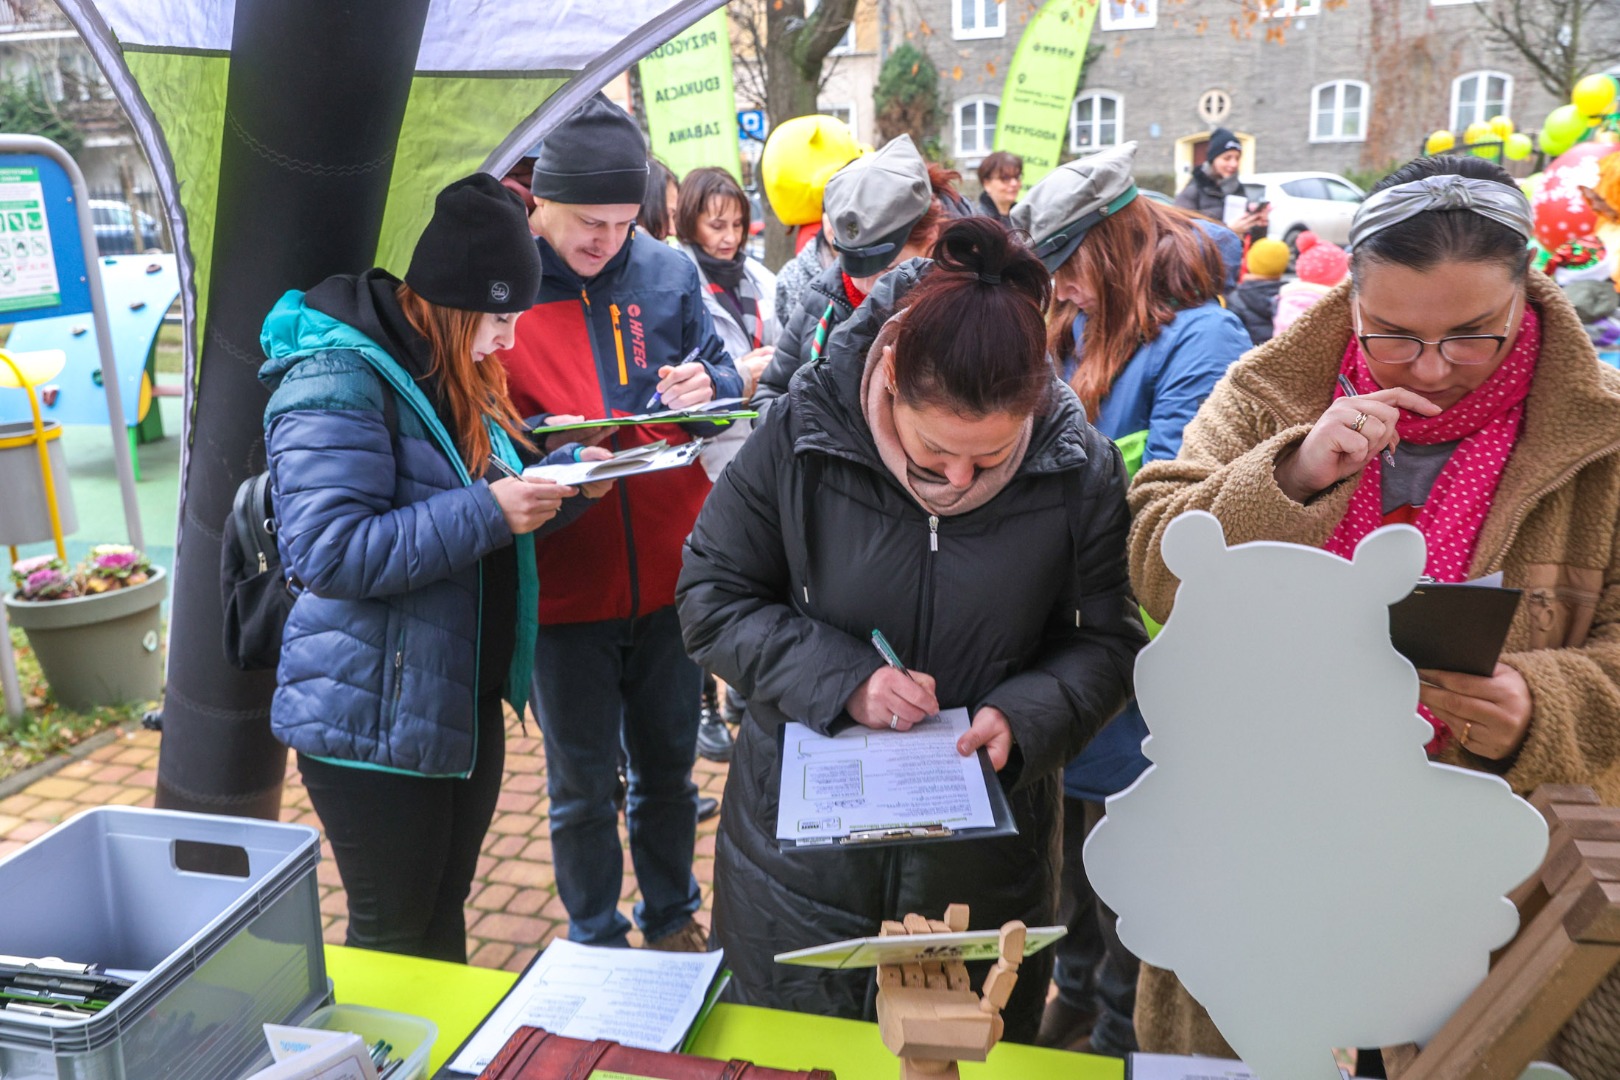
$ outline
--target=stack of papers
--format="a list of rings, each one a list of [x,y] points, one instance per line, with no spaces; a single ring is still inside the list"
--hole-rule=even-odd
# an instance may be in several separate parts
[[[670,953],[645,950],[592,947],[561,939],[553,941],[449,1062],[449,1071],[476,1075],[489,1065],[520,1026],[533,1026],[563,1037],[586,1040],[604,1039],[639,1048],[670,1052],[678,1048],[703,1006],[722,964],[722,953]]]
[[[701,439],[671,447],[663,440],[621,452],[608,459],[547,466],[532,466],[524,470],[523,477],[545,479],[569,486],[607,480],[615,480],[688,466],[698,461],[704,444]]]
[[[711,401],[703,405],[682,409],[666,409],[635,415],[576,421],[571,423],[545,425],[532,429],[532,434],[543,435],[608,427],[699,422],[722,424],[741,419],[750,419],[758,416],[757,410],[747,409],[745,398],[726,398]]]

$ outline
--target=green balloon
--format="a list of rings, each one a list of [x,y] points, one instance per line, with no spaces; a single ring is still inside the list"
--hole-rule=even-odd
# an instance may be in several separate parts
[[[1504,154],[1507,159],[1517,161],[1527,159],[1532,153],[1533,145],[1529,136],[1519,132],[1515,132],[1507,137],[1503,149]]]
[[[1573,104],[1560,106],[1549,113],[1543,127],[1543,134],[1550,136],[1564,148],[1560,153],[1572,146],[1586,133],[1590,123]]]

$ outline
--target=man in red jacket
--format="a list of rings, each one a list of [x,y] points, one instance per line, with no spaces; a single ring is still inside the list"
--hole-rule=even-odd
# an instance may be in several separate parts
[[[628,761],[627,819],[631,856],[642,898],[634,914],[649,947],[685,951],[706,949],[705,932],[692,918],[701,898],[692,870],[698,792],[691,780],[699,718],[701,673],[685,652],[673,601],[683,542],[711,486],[702,468],[692,467],[627,480],[554,539],[536,544],[542,595],[533,696],[545,740],[557,890],[570,916],[569,939],[597,945],[626,945],[630,924],[617,910],[624,875],[614,799],[621,742]],[[504,354],[513,398],[522,414],[603,418],[700,404],[716,397],[741,396],[742,384],[705,312],[696,271],[680,252],[632,233],[648,175],[644,141],[629,116],[598,95],[549,133],[534,162],[532,226],[543,261],[543,284],[537,303],[517,325],[515,345]],[[713,433],[706,425],[620,427],[610,437],[616,450],[664,439],[674,444]]]

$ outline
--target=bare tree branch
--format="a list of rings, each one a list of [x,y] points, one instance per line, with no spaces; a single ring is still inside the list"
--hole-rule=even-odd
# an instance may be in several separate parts
[[[1614,0],[1487,0],[1475,7],[1486,26],[1491,44],[1517,52],[1534,71],[1540,84],[1557,98],[1567,99],[1580,77],[1620,63],[1620,20],[1614,16]]]

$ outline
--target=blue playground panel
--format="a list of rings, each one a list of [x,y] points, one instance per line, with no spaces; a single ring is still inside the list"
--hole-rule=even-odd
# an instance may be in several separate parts
[[[174,254],[108,256],[100,259],[103,287],[127,428],[141,423],[142,385],[148,357],[166,313],[179,294],[179,281]],[[61,349],[67,354],[66,366],[57,378],[38,389],[43,418],[67,425],[105,425],[108,421],[106,395],[101,383],[101,364],[93,318],[89,312],[56,316],[15,324],[5,347],[10,351]],[[0,391],[0,423],[32,420],[26,394]],[[0,313],[2,323],[8,313]]]

